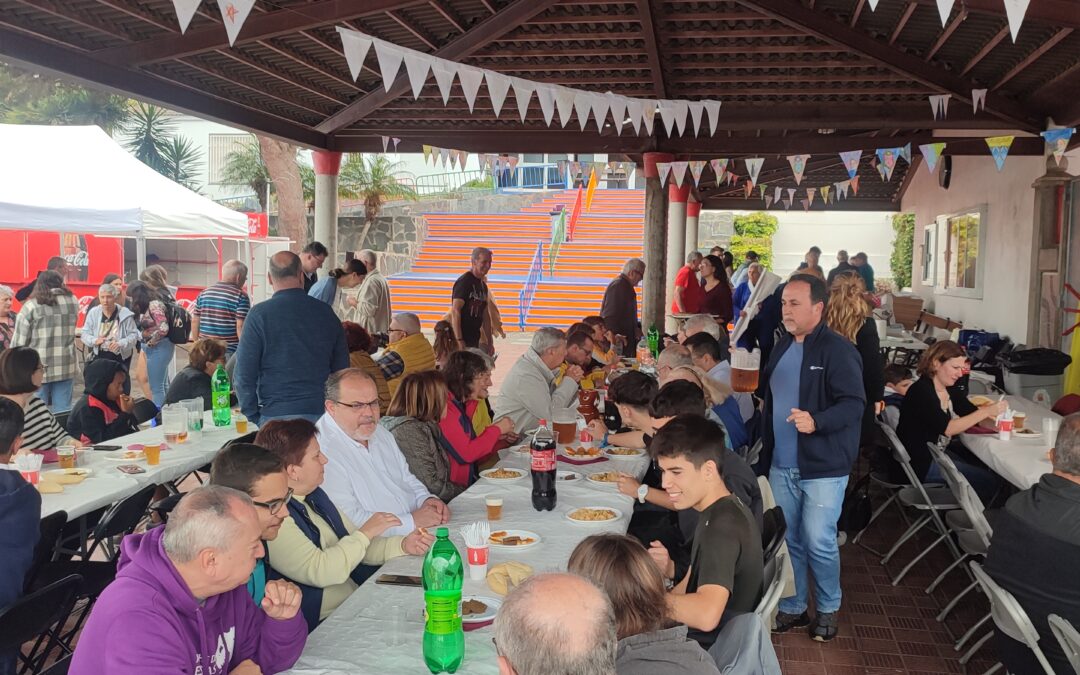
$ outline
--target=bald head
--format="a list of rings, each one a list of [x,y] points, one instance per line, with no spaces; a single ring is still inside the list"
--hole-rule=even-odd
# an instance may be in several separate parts
[[[500,674],[514,672],[518,675],[547,675],[551,673],[574,673],[578,675],[615,675],[615,653],[617,642],[614,612],[606,596],[588,580],[572,574],[545,574],[530,578],[510,594],[499,610],[495,623],[496,641],[500,654]]]
[[[271,256],[268,270],[271,284],[275,291],[290,288],[303,287],[303,282],[300,256],[290,251],[281,251]]]

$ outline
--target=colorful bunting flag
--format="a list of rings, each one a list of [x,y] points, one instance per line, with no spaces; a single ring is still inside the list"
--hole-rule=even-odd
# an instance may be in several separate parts
[[[812,204],[817,192],[817,188],[807,188],[806,191],[808,200],[810,204]]]
[[[398,149],[398,146],[401,140],[401,139],[396,137],[392,137],[391,140],[393,144],[394,148],[394,152],[397,153]]]
[[[853,194],[857,196],[859,187],[859,183],[860,177],[856,176],[849,181]]]
[[[942,142],[925,144],[919,146],[919,150],[925,161],[927,169],[932,175],[935,172],[936,166],[944,148],[946,147],[946,143]]]
[[[428,145],[422,145],[422,148],[424,156],[425,166],[430,159],[432,151],[432,146]]]
[[[717,187],[721,187],[721,182],[727,169],[728,159],[712,159],[710,163],[714,172],[715,179]]]
[[[995,161],[998,172],[1002,171],[1005,161],[1015,136],[997,136],[984,139],[988,146]]]
[[[904,159],[910,165],[912,157],[911,151],[912,151],[911,143],[907,143],[904,147],[899,148],[899,153],[900,157]]]
[[[694,179],[694,183],[696,187],[700,185],[700,179],[704,169],[706,162],[702,160],[689,161],[689,169]]]
[[[827,185],[820,188],[820,192],[824,203],[827,204],[829,203],[830,192],[831,186]]]
[[[796,185],[800,185],[806,168],[806,164],[810,157],[807,153],[800,155],[795,155],[787,156],[787,158],[794,174]]]
[[[745,198],[748,199],[753,189],[753,184],[748,180],[744,185]]]
[[[1075,128],[1064,128],[1048,130],[1041,133],[1049,150],[1053,154],[1055,161],[1059,164],[1071,138],[1075,131]]]
[[[752,184],[756,184],[760,170],[764,161],[764,158],[759,157],[755,158],[747,158],[744,160],[749,176],[749,180]]]
[[[857,150],[853,151],[843,152],[839,153],[844,166],[847,170],[849,178],[853,178],[857,173],[862,154],[862,150]]]
[[[803,199],[799,201],[801,201],[801,205],[803,206],[804,210],[808,212],[809,211],[810,203],[808,199]]]
[[[760,197],[764,199],[766,192],[767,186],[764,184],[762,184],[757,187],[759,187]]]
[[[877,160],[884,166],[883,178],[886,182],[890,180],[898,157],[900,153],[900,148],[881,148],[876,151]],[[852,181],[857,177],[853,176]]]

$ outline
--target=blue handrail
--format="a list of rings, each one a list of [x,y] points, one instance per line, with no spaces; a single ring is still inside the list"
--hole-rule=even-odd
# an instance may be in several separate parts
[[[531,304],[535,295],[537,285],[542,278],[543,264],[543,243],[538,241],[535,253],[530,265],[529,273],[519,294],[519,326],[520,330],[524,331],[528,313],[531,308]]]

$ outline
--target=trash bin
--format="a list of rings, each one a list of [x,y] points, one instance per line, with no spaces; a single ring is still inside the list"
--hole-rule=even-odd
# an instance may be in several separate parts
[[[1034,400],[1048,398],[1051,404],[1063,395],[1063,374],[1065,369],[1071,362],[1070,356],[1058,350],[1043,348],[1013,351],[1003,356],[1001,361],[1003,369],[1005,389],[1007,393]]]

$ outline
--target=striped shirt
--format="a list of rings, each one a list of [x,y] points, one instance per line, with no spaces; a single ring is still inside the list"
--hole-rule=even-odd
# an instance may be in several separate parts
[[[32,396],[29,401],[24,411],[25,419],[25,426],[22,436],[23,442],[20,448],[28,450],[43,450],[55,448],[63,442],[73,443],[74,441],[58,423],[49,410],[47,404],[36,396]]]
[[[244,291],[231,283],[220,282],[201,291],[194,305],[193,314],[199,318],[199,337],[206,337],[224,340],[231,347],[236,347],[239,341],[236,323],[245,319],[250,308],[250,299]]]

